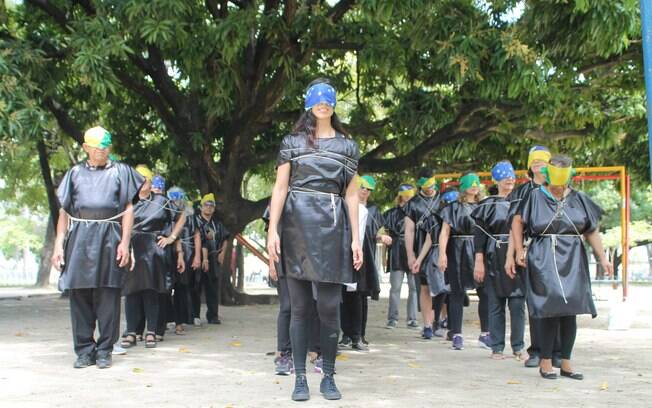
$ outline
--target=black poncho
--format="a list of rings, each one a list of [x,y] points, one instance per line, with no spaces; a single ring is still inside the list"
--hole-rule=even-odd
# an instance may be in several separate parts
[[[138,200],[138,192],[144,181],[143,177],[127,164],[110,161],[103,167],[92,167],[86,162],[76,165],[66,173],[57,190],[57,196],[62,209],[70,216],[70,224],[66,236],[64,247],[64,256],[65,264],[59,282],[59,290],[109,287],[122,289],[126,276],[126,268],[119,268],[116,259],[116,252],[121,239],[121,218],[115,216],[123,212],[128,204]]]
[[[289,135],[284,138],[278,155],[277,166],[290,162],[291,166],[289,189],[278,228],[281,241],[281,264],[283,273],[288,277],[316,282],[353,283],[353,268],[351,244],[351,230],[347,207],[343,198],[347,188],[356,173],[359,156],[358,145],[353,141],[338,133],[334,138],[317,140],[314,147],[309,145],[307,139],[302,135]]]
[[[392,244],[388,249],[387,253],[388,255],[386,272],[397,271],[409,272],[409,268],[407,260],[407,256],[405,246],[405,228],[404,224],[405,214],[402,208],[397,206],[386,211],[383,216],[385,230],[392,239]]]
[[[446,272],[447,280],[451,288],[451,292],[458,293],[475,287],[474,277],[473,276],[475,257],[474,243],[475,223],[471,215],[472,211],[477,207],[477,204],[471,203],[462,203],[456,200],[443,208],[440,213],[442,221],[450,224],[450,237],[447,246],[447,253],[448,263]]]

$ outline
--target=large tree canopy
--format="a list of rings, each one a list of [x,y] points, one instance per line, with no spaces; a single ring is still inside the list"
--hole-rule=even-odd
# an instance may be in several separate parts
[[[583,165],[624,163],[642,176],[646,174],[644,97],[638,1],[630,0],[591,2],[584,0],[461,0],[449,1],[309,0],[305,1],[139,0],[26,0],[1,13],[0,54],[0,132],[6,143],[41,143],[52,149],[67,145],[63,134],[79,143],[84,128],[101,123],[115,134],[115,151],[131,164],[145,162],[165,171],[169,179],[190,189],[218,194],[218,212],[232,230],[239,231],[262,212],[266,199],[254,201],[242,196],[242,184],[247,174],[271,175],[278,145],[300,113],[305,85],[316,77],[330,77],[341,95],[338,111],[362,149],[361,171],[383,174],[384,185],[393,187],[422,164],[445,170],[484,168],[505,157],[523,166],[528,145],[537,142],[571,154]]]

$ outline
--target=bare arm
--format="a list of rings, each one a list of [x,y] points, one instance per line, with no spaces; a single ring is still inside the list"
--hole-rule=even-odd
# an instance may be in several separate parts
[[[51,261],[52,265],[59,271],[61,271],[64,263],[63,244],[68,224],[68,215],[63,209],[59,209],[59,215],[58,220],[56,228],[56,236],[54,246],[54,252]]]
[[[412,268],[411,272],[415,274],[419,272],[422,263],[425,258],[430,250],[432,246],[432,239],[430,235],[431,234],[427,234],[426,239],[421,249],[419,254],[411,268]]]
[[[595,230],[589,233],[584,234],[587,241],[591,246],[598,261],[601,265],[608,277],[613,277],[613,266],[608,260],[605,253],[599,232],[599,228],[596,228]]]
[[[277,168],[276,180],[272,192],[270,204],[270,215],[267,239],[267,249],[270,259],[270,263],[279,261],[280,249],[280,240],[277,228],[285,202],[287,197],[289,184],[291,167],[290,163],[284,163]]]
[[[523,232],[524,226],[523,221],[520,215],[515,215],[512,224],[511,235],[513,246],[515,249],[515,260],[518,265],[525,267],[525,252],[523,242]]]
[[[117,249],[116,260],[118,263],[119,267],[125,267],[129,263],[130,259],[130,253],[129,249],[132,230],[134,222],[133,206],[130,202],[126,207],[124,213],[122,217],[122,238],[120,243]]]
[[[412,268],[414,262],[416,257],[414,250],[415,230],[415,224],[410,217],[404,216],[405,236],[405,245],[409,267]]]
[[[195,269],[199,268],[201,263],[201,235],[199,231],[198,230],[194,233],[193,237],[194,245],[194,256],[193,265]]]
[[[350,181],[345,194],[345,202],[346,202],[349,214],[349,219],[351,226],[352,241],[353,261],[354,269],[359,270],[362,265],[363,260],[359,234],[358,209],[359,207],[359,197],[357,192],[358,188],[355,177]]]
[[[164,247],[173,243],[177,240],[178,236],[185,224],[186,220],[186,214],[182,213],[178,220],[176,222],[174,226],[172,231],[168,237],[161,236],[158,240],[158,246],[164,248]]]
[[[442,272],[446,271],[447,267],[447,245],[449,240],[450,232],[450,225],[446,222],[442,222],[442,229],[440,233],[439,240],[439,258],[438,262],[439,270]]]

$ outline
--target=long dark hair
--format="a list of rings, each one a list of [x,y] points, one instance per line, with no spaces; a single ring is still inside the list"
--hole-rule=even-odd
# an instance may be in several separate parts
[[[303,135],[306,139],[309,146],[314,146],[316,139],[316,122],[317,120],[310,108],[309,110],[304,111],[294,126],[292,132],[297,135]],[[349,136],[349,133],[344,128],[336,113],[334,111],[331,120],[331,125],[335,130],[337,132],[345,136]],[[311,82],[306,89],[306,91],[314,85],[322,83],[330,84],[329,80],[325,78],[318,78]]]

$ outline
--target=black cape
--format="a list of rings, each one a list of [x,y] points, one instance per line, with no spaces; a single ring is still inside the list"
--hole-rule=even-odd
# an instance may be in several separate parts
[[[127,164],[110,161],[103,167],[92,167],[86,162],[76,165],[66,173],[57,190],[57,197],[62,209],[69,215],[78,219],[95,220],[103,220],[114,217],[124,211],[127,205],[138,200],[138,192],[145,179]],[[93,222],[71,221],[64,244],[64,256],[65,264],[59,282],[59,290],[108,287],[123,288],[127,269],[118,267],[116,252],[121,239],[121,217],[109,222]]]
[[[172,287],[176,266],[173,255],[174,249],[173,243],[161,249],[157,244],[159,236],[169,236],[171,229],[171,224],[180,217],[180,211],[163,194],[152,193],[148,199],[139,201],[134,208],[134,226],[132,234],[132,244],[135,261],[134,270],[129,272],[123,293],[127,295],[145,290],[153,290],[163,294],[170,291]]]
[[[432,241],[432,245],[422,263],[420,273],[422,273],[426,276],[431,296],[436,296],[443,293],[450,293],[450,286],[446,282],[445,274],[441,272],[438,266],[439,248],[438,240],[441,230],[441,218],[437,215],[433,215],[421,226],[430,236]]]
[[[403,209],[397,206],[386,211],[383,216],[385,230],[392,239],[392,244],[387,251],[387,263],[386,272],[395,271],[400,271],[409,272],[406,249],[405,248],[405,228],[404,223],[405,215]]]
[[[491,196],[483,199],[471,214],[476,223],[475,240],[474,244],[476,253],[484,253],[486,277],[485,282],[493,286],[498,297],[504,298],[511,297],[521,297],[525,295],[525,285],[520,272],[515,279],[511,279],[505,272],[505,265],[511,226],[509,220],[510,202],[505,198],[498,196]]]
[[[588,257],[581,238],[583,234],[593,232],[599,225],[599,220],[603,213],[602,209],[584,193],[573,190],[560,202],[545,193],[542,187],[531,193],[522,205],[521,213],[527,234],[532,240],[527,252],[527,269],[526,282],[528,309],[531,316],[535,318],[542,318],[590,314],[595,317],[597,313],[592,297]]]
[[[477,207],[477,204],[471,203],[462,203],[458,201],[454,201],[442,209],[440,214],[442,221],[450,224],[450,237],[447,246],[447,254],[448,262],[447,269],[445,273],[449,284],[453,293],[459,293],[468,289],[472,289],[476,286],[473,275],[475,256],[474,243],[475,223],[471,215],[472,211]]]
[[[280,222],[279,231],[281,242],[281,268],[286,277],[316,282],[353,283],[353,266],[351,246],[351,230],[347,207],[343,198],[347,188],[356,173],[359,156],[358,146],[354,141],[338,134],[334,138],[317,140],[312,148],[303,135],[289,135],[284,138],[278,155],[277,166],[290,162],[291,170],[288,194],[284,206]]]
[[[375,260],[376,250],[376,237],[379,231],[382,227],[384,223],[379,209],[374,205],[367,207],[368,213],[366,222],[364,243],[362,244],[363,256],[363,264],[359,273],[354,276],[354,282],[357,277],[357,290],[365,295],[370,296],[375,300],[379,300],[380,286],[377,268]]]
[[[418,256],[421,249],[426,239],[427,229],[421,227],[429,218],[434,216],[439,209],[440,203],[440,194],[436,194],[431,197],[427,197],[419,193],[408,202],[403,208],[403,213],[415,223],[415,229],[414,248],[415,256]]]
[[[181,243],[184,255],[185,269],[183,273],[176,272],[175,281],[183,285],[189,285],[192,280],[192,274],[196,272],[192,268],[192,264],[194,257],[195,250],[194,235],[197,230],[197,222],[194,214],[187,214],[186,221],[180,234]]]

